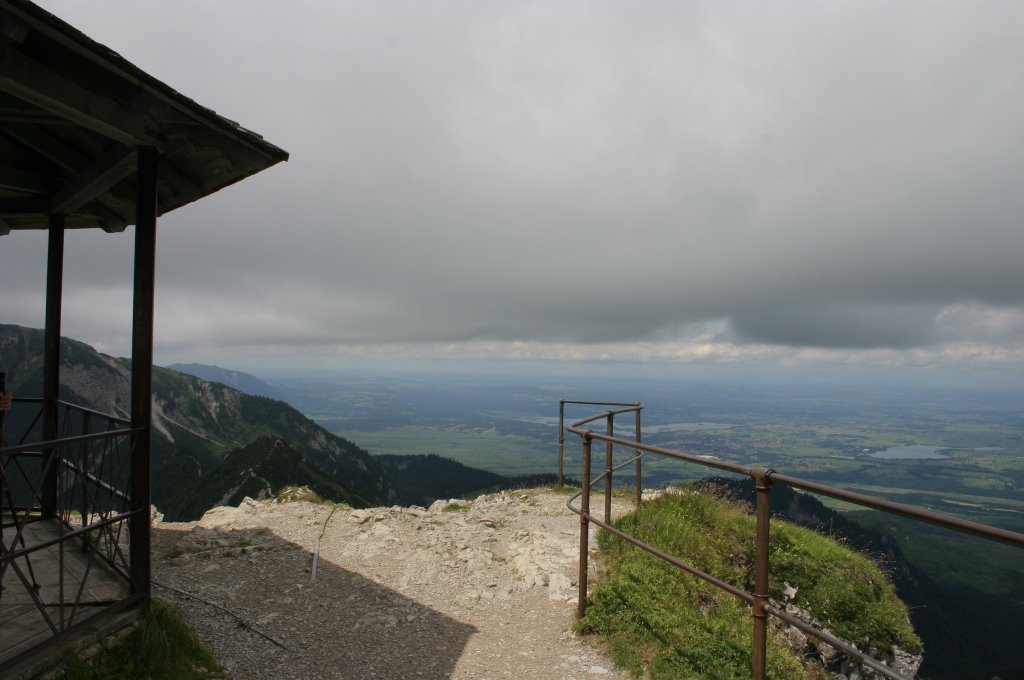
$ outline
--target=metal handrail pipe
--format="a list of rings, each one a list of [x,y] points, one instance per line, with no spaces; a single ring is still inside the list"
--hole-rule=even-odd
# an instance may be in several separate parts
[[[582,425],[585,424],[612,416],[624,413],[636,412],[641,409],[635,407],[625,408],[605,411],[595,415],[572,422],[567,428],[572,431]]]
[[[739,598],[752,605],[754,601],[754,595],[721,580],[650,545],[645,543],[590,514],[586,514],[571,505],[574,496],[567,505],[570,510],[596,525],[632,544],[686,572],[699,578]]]
[[[10,551],[0,556],[0,562],[12,561],[20,557],[74,538],[87,533],[124,520],[134,515],[149,510],[145,508],[137,508],[119,514],[106,519],[72,531],[51,539],[34,544],[32,546]]]
[[[77,412],[96,416],[121,425],[130,426],[131,422],[129,419],[122,418],[73,403],[60,400],[57,403],[62,406],[66,407]]]
[[[61,462],[63,466],[77,473],[108,493],[117,497],[126,502],[130,502],[130,498],[127,493],[113,486],[77,465],[71,460],[62,457]]]
[[[1024,534],[946,515],[883,499],[841,489],[799,478],[775,472],[770,475],[771,481],[785,484],[789,486],[828,496],[860,505],[907,517],[956,531],[994,540],[1018,547],[1024,547]]]
[[[85,442],[130,435],[144,432],[146,428],[128,428],[74,436],[7,447],[0,449],[0,454],[7,455],[12,455],[26,453],[34,453],[41,449],[50,449]]]
[[[774,482],[843,500],[867,507],[901,515],[960,532],[987,538],[1018,547],[1024,547],[1024,534],[946,515],[883,499],[840,489],[823,484],[773,471],[769,477]],[[723,461],[715,461],[671,450],[614,437],[609,437],[598,432],[586,430],[593,439],[641,450],[751,477],[753,468]],[[574,434],[582,436],[582,432],[569,427]]]
[[[751,476],[753,468],[725,461],[708,459],[682,452],[642,443],[631,440],[608,436],[595,431],[585,430],[578,430],[569,428],[572,433],[582,437],[585,431],[595,440],[599,440],[634,449],[639,449],[644,451],[682,460],[700,465],[747,476]]]
[[[637,456],[615,467],[611,468],[610,472],[614,472],[636,461],[641,456]],[[606,478],[608,471],[603,472],[592,480],[591,485],[593,488],[593,485],[597,484]]]
[[[130,424],[129,420],[110,414],[98,411],[82,405],[62,400],[57,400],[57,404],[80,412],[84,412],[124,424]],[[44,397],[30,397],[16,396],[11,399],[15,403],[34,403],[41,404],[45,402]]]
[[[847,656],[851,657],[894,680],[910,680],[912,679],[897,672],[871,656],[859,650],[841,639],[822,630],[794,616],[772,604],[766,604],[768,613],[807,634],[843,651]]]
[[[610,406],[630,406],[643,408],[642,402],[620,402],[598,401],[590,401],[570,400],[562,399],[559,403],[566,404],[578,404],[587,405]]]
[[[571,432],[578,432],[573,429],[589,423],[592,423],[596,420],[601,420],[610,416],[617,416],[618,414],[629,413],[634,413],[637,409],[617,409],[613,411],[603,411],[597,415],[593,416],[569,423],[565,429]]]
[[[593,416],[577,421],[571,423],[565,428],[574,433],[579,434],[576,430],[579,426],[585,424],[606,418],[610,412],[606,411]]]
[[[611,471],[614,472],[634,462],[642,457],[642,455],[628,460],[612,468]],[[607,471],[592,479],[590,487],[592,487],[602,481],[607,475]],[[570,497],[569,502],[576,499],[582,494],[582,490]]]
[[[630,464],[634,463],[638,460],[642,459],[642,454],[640,454],[619,464],[610,469],[613,472],[617,471],[625,467]]]
[[[126,567],[129,561],[125,558],[120,546],[116,542],[113,546],[113,553],[116,557],[120,557],[122,562],[120,563],[109,557],[102,551],[97,550],[94,555],[98,557],[107,565],[127,580],[131,581],[131,576]],[[60,523],[69,530],[73,531],[77,530],[68,522],[64,518],[60,518]],[[101,525],[93,528],[91,524],[88,528],[91,530],[107,528]]]

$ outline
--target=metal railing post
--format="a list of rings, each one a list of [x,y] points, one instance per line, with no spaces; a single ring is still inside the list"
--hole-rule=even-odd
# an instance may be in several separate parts
[[[613,482],[612,478],[613,472],[613,444],[607,441],[606,447],[605,481],[604,520],[607,524],[611,522],[611,512],[612,490]],[[607,417],[607,435],[610,437],[614,436],[614,411],[609,411]]]
[[[81,485],[80,489],[81,525],[86,527],[89,523],[89,507],[87,491],[87,486],[88,482],[87,475],[90,468],[89,454],[91,450],[91,442],[82,442],[80,449]],[[82,434],[90,434],[92,430],[91,414],[87,412],[82,414]],[[68,500],[69,509],[71,503],[71,499]]]
[[[635,467],[635,503],[639,508],[642,498],[642,450],[638,448],[634,450],[637,457]],[[641,414],[642,404],[638,403],[635,413],[635,440],[638,445],[642,442],[641,433]]]
[[[579,598],[578,596],[577,618],[581,618],[585,615],[588,585],[589,528],[591,459],[591,445],[592,441],[589,430],[583,435],[583,453],[582,492],[580,522],[580,553],[578,583]]]
[[[565,399],[559,401],[559,420],[558,443],[558,473],[557,478],[558,486],[562,486],[564,482],[563,466],[564,460],[564,419]]]
[[[754,599],[752,605],[753,631],[752,668],[754,680],[763,680],[766,676],[767,625],[768,614],[766,610],[769,599],[768,587],[769,573],[769,534],[771,491],[770,469],[753,468],[750,473],[756,483],[756,526],[755,549]]]

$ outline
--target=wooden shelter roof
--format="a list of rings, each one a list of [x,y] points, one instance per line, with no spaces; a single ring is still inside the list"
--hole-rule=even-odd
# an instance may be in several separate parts
[[[0,0],[0,235],[14,229],[47,229],[50,213],[64,214],[66,228],[97,228],[118,232],[135,221],[135,172],[138,147],[154,147],[160,154],[158,214],[169,212],[289,158],[287,152],[265,141],[262,137],[186,97],[28,0]]]

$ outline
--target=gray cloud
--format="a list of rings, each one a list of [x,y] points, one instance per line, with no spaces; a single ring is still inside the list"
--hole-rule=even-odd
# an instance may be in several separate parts
[[[671,340],[670,328],[728,318],[734,342],[813,347],[906,349],[971,338],[1001,346],[1016,342],[1012,333],[991,332],[993,308],[1018,313],[1024,306],[1023,228],[1024,128],[1024,6],[1002,3],[700,3],[538,2],[250,3],[183,1],[167,4],[111,0],[100,6],[53,0],[42,4],[196,100],[260,132],[292,153],[291,162],[162,219],[159,246],[158,336],[166,345],[329,344],[484,340],[577,343]],[[70,286],[89,296],[129,284],[130,234],[73,239],[68,256]],[[15,235],[0,240],[0,282],[29,299],[45,257],[39,235]],[[99,338],[104,327],[82,318],[72,325]],[[39,314],[22,302],[6,316]]]
[[[772,309],[743,313],[732,318],[732,329],[745,341],[785,345],[860,349],[869,348],[903,349],[930,345],[934,341],[936,318],[940,310],[930,305],[905,306],[855,303],[831,305],[824,308],[790,309]]]

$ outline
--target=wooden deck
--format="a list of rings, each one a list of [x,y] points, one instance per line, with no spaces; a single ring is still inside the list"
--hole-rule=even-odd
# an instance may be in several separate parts
[[[93,553],[83,552],[79,539],[72,539],[63,545],[59,543],[42,548],[5,565],[0,594],[0,667],[21,653],[47,641],[59,631],[88,620],[129,596],[129,583]],[[36,519],[25,524],[22,534],[25,547],[42,544],[60,536],[60,524],[55,520]],[[16,530],[10,526],[10,515],[4,515],[3,542],[8,550],[23,548],[20,540],[16,546],[11,546]]]

